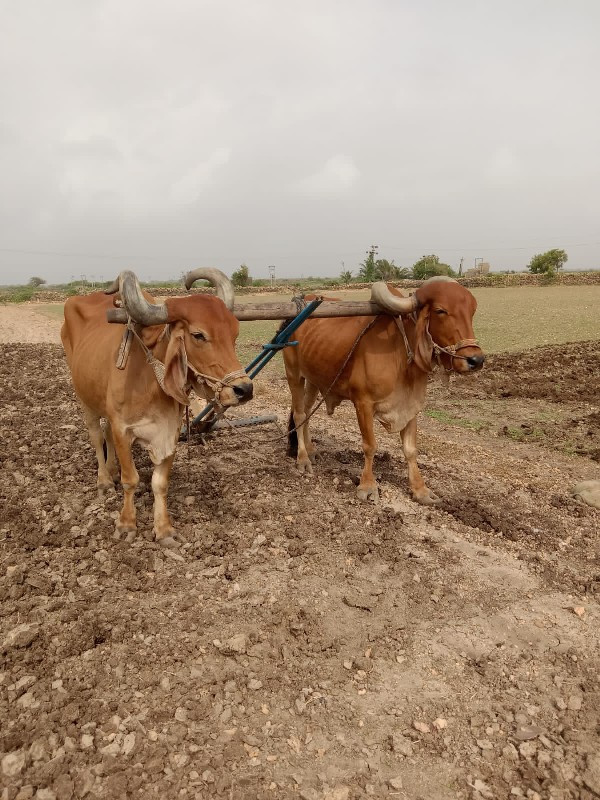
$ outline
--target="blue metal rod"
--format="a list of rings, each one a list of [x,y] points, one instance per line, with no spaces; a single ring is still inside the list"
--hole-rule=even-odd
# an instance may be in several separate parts
[[[287,343],[289,338],[323,301],[320,298],[312,301],[283,329],[278,333],[268,345],[263,345],[263,350],[253,359],[249,365],[245,367],[245,372],[253,379],[266,365],[281,348]],[[195,426],[202,419],[214,408],[214,402],[210,401],[205,408],[191,421],[191,427]]]

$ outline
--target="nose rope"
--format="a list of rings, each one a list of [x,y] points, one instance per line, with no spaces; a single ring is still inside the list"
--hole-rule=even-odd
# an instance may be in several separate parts
[[[457,351],[468,347],[479,347],[479,342],[475,339],[465,339],[446,347],[443,347],[434,342],[430,334],[430,336],[434,351],[437,357],[442,352],[447,354],[454,358],[459,358],[467,361],[471,356],[458,355]]]
[[[221,378],[217,378],[200,372],[193,367],[187,360],[187,353],[185,359],[187,368],[194,373],[196,380],[204,383],[214,392],[216,401],[220,406],[220,395],[224,388],[229,388],[229,383],[237,378],[246,377],[248,376],[243,368],[229,373]],[[129,316],[127,327],[133,334],[139,343],[145,355],[147,362],[153,370],[157,381],[161,389],[165,391],[164,383],[165,373],[165,368],[163,363],[155,358],[153,354],[143,341],[136,329],[136,325],[133,320]],[[157,341],[161,341],[165,337],[170,337],[170,327],[168,324],[160,335]]]
[[[451,357],[468,361],[471,356],[465,356],[458,353],[459,350],[469,347],[481,347],[476,339],[463,339],[445,347],[438,344],[434,341],[429,329],[429,321],[427,321],[426,331],[432,346],[433,352],[436,358],[438,365],[443,368],[446,372],[452,372],[453,368],[446,369],[442,363],[441,358],[441,353],[447,354]]]
[[[217,378],[213,376],[202,373],[195,369],[192,365],[188,363],[188,369],[193,372],[197,380],[206,384],[214,393],[218,401],[220,394],[224,388],[230,388],[230,383],[235,380],[243,377],[246,378],[247,374],[243,368],[229,373],[222,378]]]
[[[479,347],[479,342],[475,339],[464,339],[446,347],[443,347],[435,342],[429,331],[429,325],[428,322],[426,331],[432,345],[434,353],[439,364],[441,365],[440,353],[444,353],[454,358],[459,358],[467,361],[470,357],[458,354],[458,350],[468,347]],[[407,354],[408,364],[413,363],[414,355],[410,346],[402,318],[394,317],[394,320],[403,338]],[[412,316],[413,321],[416,325],[416,319]]]

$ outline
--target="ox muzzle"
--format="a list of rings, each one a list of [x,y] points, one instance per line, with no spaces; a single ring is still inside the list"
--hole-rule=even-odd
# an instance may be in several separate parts
[[[485,357],[476,339],[466,339],[444,347],[438,344],[432,340],[434,354],[437,359],[439,364],[443,366],[442,354],[449,356],[450,368],[443,367],[449,371],[454,371],[460,373],[481,370],[485,361]],[[468,354],[460,353],[459,351],[469,349],[473,351]]]
[[[245,403],[253,397],[253,383],[243,368],[227,374],[220,379],[200,372],[188,363],[188,367],[194,375],[197,390],[205,386],[213,393],[213,399],[217,404],[225,408]]]

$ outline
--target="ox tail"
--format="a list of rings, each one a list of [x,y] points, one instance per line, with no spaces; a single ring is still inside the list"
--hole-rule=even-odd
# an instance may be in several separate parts
[[[298,451],[298,436],[294,420],[293,409],[290,412],[288,423],[288,447],[287,454],[289,457],[296,458]]]

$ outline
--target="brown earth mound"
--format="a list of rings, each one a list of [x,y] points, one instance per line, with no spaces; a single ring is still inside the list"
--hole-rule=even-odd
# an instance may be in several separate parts
[[[477,388],[483,393],[492,393],[500,397],[542,398],[558,402],[573,401],[597,404],[600,398],[600,341],[592,341],[540,347],[522,352],[490,355],[487,359],[485,368],[478,377]]]
[[[519,353],[490,355],[481,373],[454,380],[450,394],[433,381],[430,392],[431,415],[479,431],[492,432],[519,442],[540,444],[560,452],[580,454],[600,463],[600,348],[597,342],[583,342],[556,346],[542,347]]]

